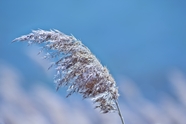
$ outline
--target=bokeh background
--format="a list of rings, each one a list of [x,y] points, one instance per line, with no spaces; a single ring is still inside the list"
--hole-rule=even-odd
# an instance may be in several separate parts
[[[22,35],[29,33],[33,30],[40,29],[48,30],[53,29],[57,29],[67,34],[73,34],[76,38],[81,40],[97,57],[103,65],[107,66],[117,83],[120,94],[119,101],[126,124],[186,124],[186,28],[186,0],[144,0],[84,0],[19,0],[15,1],[5,0],[0,0],[0,124],[76,124],[121,124],[120,119],[117,113],[100,114],[98,110],[94,110],[94,106],[90,100],[83,100],[79,94],[75,94],[66,99],[66,88],[62,88],[56,93],[53,81],[54,69],[47,70],[52,60],[46,60],[42,59],[42,55],[37,55],[41,46],[34,45],[28,47],[27,43],[10,43],[13,39]]]

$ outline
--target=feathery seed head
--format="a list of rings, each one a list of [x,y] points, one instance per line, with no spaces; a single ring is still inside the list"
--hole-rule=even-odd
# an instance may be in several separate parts
[[[50,58],[61,57],[58,61],[53,63],[49,68],[55,66],[56,70],[55,80],[54,81],[57,85],[57,90],[62,86],[68,86],[68,90],[69,92],[68,96],[75,92],[82,94],[83,98],[91,98],[96,104],[96,108],[100,108],[101,112],[105,113],[115,111],[117,111],[116,105],[115,101],[117,100],[119,95],[117,87],[115,82],[113,78],[109,73],[108,69],[105,67],[103,67],[96,57],[91,53],[89,49],[73,36],[69,36],[64,34],[57,30],[46,31],[44,30],[34,30],[30,34],[19,37],[12,41],[28,41],[29,44],[38,43],[45,43],[43,49],[52,51],[46,55],[45,58]]]

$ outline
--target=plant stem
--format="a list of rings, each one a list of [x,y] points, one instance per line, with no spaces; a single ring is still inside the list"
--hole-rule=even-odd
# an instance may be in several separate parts
[[[125,124],[122,114],[120,110],[120,108],[118,102],[119,101],[115,101],[118,111],[118,113],[122,122],[122,124]]]

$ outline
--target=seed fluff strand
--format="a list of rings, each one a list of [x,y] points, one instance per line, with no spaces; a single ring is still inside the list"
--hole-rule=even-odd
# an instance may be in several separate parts
[[[43,58],[59,58],[57,61],[52,63],[49,69],[54,66],[56,71],[55,78],[54,76],[54,81],[58,89],[63,86],[68,86],[68,93],[67,97],[76,92],[82,94],[83,98],[91,98],[96,105],[95,108],[99,108],[102,113],[105,113],[117,111],[120,113],[119,108],[117,101],[119,95],[118,93],[118,89],[116,86],[115,80],[113,78],[109,73],[108,69],[106,67],[102,66],[98,59],[93,55],[89,49],[73,36],[69,36],[64,34],[57,30],[52,30],[48,31],[42,30],[34,30],[30,34],[19,37],[13,40],[13,42],[18,41],[28,41],[29,44],[44,44],[40,52],[44,50],[49,51]]]

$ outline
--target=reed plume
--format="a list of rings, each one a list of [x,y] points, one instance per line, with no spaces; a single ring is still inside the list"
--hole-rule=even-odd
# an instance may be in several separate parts
[[[67,86],[69,93],[67,97],[76,92],[82,94],[83,98],[91,98],[96,105],[95,108],[99,108],[102,113],[114,112],[117,111],[121,119],[123,124],[124,123],[118,104],[117,100],[119,95],[118,93],[118,89],[116,86],[115,80],[113,78],[109,73],[108,69],[102,65],[96,57],[92,54],[90,50],[77,39],[73,36],[69,36],[64,34],[57,30],[52,30],[48,31],[42,30],[34,30],[30,34],[19,37],[13,40],[13,42],[18,41],[28,41],[29,44],[34,44],[34,43],[38,44],[45,43],[42,49],[39,53],[44,50],[49,51],[44,58],[58,58],[60,59],[53,63],[49,68],[55,66],[56,72],[54,80],[57,86],[57,90],[62,86]]]

